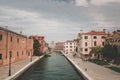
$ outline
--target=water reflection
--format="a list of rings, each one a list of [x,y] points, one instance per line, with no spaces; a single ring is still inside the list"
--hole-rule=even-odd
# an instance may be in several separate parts
[[[44,58],[42,59],[38,62],[25,73],[23,73],[25,74],[21,76],[19,80],[83,80],[80,75],[78,75],[76,71],[75,71],[73,67],[65,58],[66,57],[59,55],[61,54],[56,53],[54,54],[52,54],[51,57]]]

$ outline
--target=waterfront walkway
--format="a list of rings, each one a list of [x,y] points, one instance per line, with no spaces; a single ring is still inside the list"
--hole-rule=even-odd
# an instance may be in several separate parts
[[[78,65],[83,71],[84,69],[84,72],[88,75],[94,80],[120,80],[120,73],[118,73],[109,69],[95,64],[87,61],[88,62],[85,61],[81,61],[83,60],[78,57],[74,57],[72,56],[74,55],[70,54],[65,55],[72,60],[73,62],[74,60],[74,63]]]
[[[26,59],[12,63],[11,68],[12,76],[14,74],[24,67],[31,62],[30,59],[31,58],[28,58]],[[7,65],[3,66],[1,66],[0,69],[0,80],[3,80],[9,77],[8,74],[8,72],[9,66]],[[39,57],[33,57],[32,60],[34,60],[38,58]]]

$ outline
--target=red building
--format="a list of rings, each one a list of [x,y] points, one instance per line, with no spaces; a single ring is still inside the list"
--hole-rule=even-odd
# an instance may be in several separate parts
[[[42,53],[46,52],[44,50],[45,45],[44,36],[39,36],[35,35],[34,37],[33,35],[33,38],[38,40],[41,46],[40,47],[40,52]]]
[[[28,57],[33,55],[33,39],[31,38],[27,38],[27,36],[20,34],[4,28],[0,27],[0,65],[5,65],[9,63],[10,57],[11,55],[11,62],[13,62],[23,59],[28,58]]]

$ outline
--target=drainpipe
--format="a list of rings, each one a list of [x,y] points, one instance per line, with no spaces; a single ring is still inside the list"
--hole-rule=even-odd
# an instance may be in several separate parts
[[[7,25],[6,28],[6,58],[7,60],[7,56],[8,48],[8,34]]]

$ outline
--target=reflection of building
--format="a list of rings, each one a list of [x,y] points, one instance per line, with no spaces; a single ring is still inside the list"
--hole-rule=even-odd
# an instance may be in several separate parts
[[[55,50],[62,50],[63,52],[64,48],[64,42],[58,42],[56,43],[55,44]]]
[[[41,46],[40,47],[40,52],[43,53],[44,53],[44,49],[45,45],[44,36],[39,36],[35,35],[37,36],[32,36],[33,38],[38,40]]]
[[[65,42],[64,45],[64,51],[67,55],[67,53],[72,53],[76,51],[76,41],[73,40],[69,40]]]
[[[81,54],[82,57],[86,57],[90,55],[89,54],[91,50],[90,48],[92,47],[99,46],[104,46],[104,44],[106,33],[103,31],[98,32],[100,31],[89,31],[91,32],[83,33],[78,33],[78,37],[77,41],[78,45],[77,43],[78,51],[78,53]]]
[[[118,51],[120,54],[120,30],[116,30],[118,31],[114,31],[113,34],[108,34],[106,38],[106,42],[105,43],[107,44],[114,45],[118,46]]]
[[[8,64],[10,53],[11,51],[11,58],[12,62],[14,62],[21,59],[27,58],[27,57],[32,55],[33,53],[33,39],[28,38],[25,36],[21,34],[19,34],[10,30],[3,28],[0,27],[0,63],[1,65]]]

